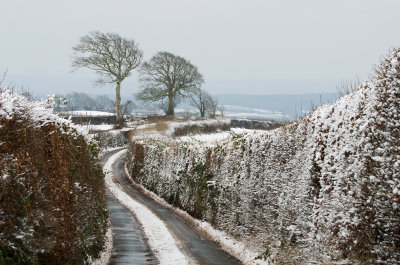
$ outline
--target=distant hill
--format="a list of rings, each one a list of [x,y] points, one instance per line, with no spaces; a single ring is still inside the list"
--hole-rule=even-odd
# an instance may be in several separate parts
[[[290,119],[291,119],[301,116],[301,113],[307,113],[312,107],[334,102],[338,97],[337,93],[325,93],[321,94],[310,94],[288,95],[256,95],[236,94],[214,95],[218,100],[219,104],[224,105],[224,113],[228,116],[247,118],[264,118],[281,119],[285,116]]]

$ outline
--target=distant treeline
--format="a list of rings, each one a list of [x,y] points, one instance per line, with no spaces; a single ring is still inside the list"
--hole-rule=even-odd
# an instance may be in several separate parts
[[[55,111],[63,111],[84,110],[88,110],[103,111],[113,113],[115,113],[115,102],[106,95],[90,96],[88,94],[84,93],[73,92],[64,96],[65,95],[56,95],[55,102]],[[131,100],[126,100],[122,105],[122,109],[127,113],[131,113],[136,106]]]

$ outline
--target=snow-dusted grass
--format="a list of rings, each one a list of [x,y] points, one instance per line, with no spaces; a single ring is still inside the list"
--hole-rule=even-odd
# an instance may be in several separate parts
[[[176,141],[183,143],[192,144],[190,145],[197,144],[202,147],[209,146],[215,147],[220,143],[225,142],[229,140],[229,136],[233,133],[238,134],[252,134],[254,135],[261,132],[253,130],[248,129],[236,128],[232,128],[228,131],[220,132],[221,133],[201,134],[192,134],[188,135],[179,137],[176,138]]]
[[[205,134],[198,134],[186,136],[179,137],[179,139],[183,142],[191,142],[198,141],[204,143],[215,144],[213,143],[219,142],[225,139],[229,136],[229,132],[222,132],[224,133]]]
[[[143,134],[155,136],[157,137],[161,135],[163,136],[172,137],[176,134],[178,130],[182,130],[183,129],[188,128],[188,130],[193,129],[190,127],[194,127],[199,130],[203,129],[212,128],[218,130],[219,126],[220,127],[228,126],[230,123],[230,119],[222,118],[216,119],[197,120],[177,121],[166,121],[155,123],[151,123],[138,126],[135,129],[135,133],[139,135],[143,135]]]
[[[113,181],[112,170],[112,166],[115,161],[127,151],[123,150],[111,156],[103,168],[106,172],[106,185],[108,189],[122,205],[129,209],[135,216],[143,228],[144,233],[148,240],[150,246],[156,257],[159,261],[161,265],[189,264],[193,264],[189,258],[187,257],[180,251],[178,243],[172,236],[164,222],[145,206],[141,204],[125,193],[121,187]]]
[[[168,122],[168,129],[164,133],[168,136],[173,136],[177,129],[185,127],[193,126],[194,125],[199,127],[204,126],[220,125],[225,124],[230,124],[230,119],[222,118],[218,118],[220,119],[210,119],[195,121],[196,120],[182,121],[183,122],[176,121]]]

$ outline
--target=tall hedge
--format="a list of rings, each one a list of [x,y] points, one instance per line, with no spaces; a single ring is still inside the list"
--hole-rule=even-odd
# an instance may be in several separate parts
[[[104,177],[97,158],[96,147],[92,144],[67,121],[59,118],[41,103],[31,101],[8,90],[2,90],[0,94],[0,264],[84,264],[98,255],[104,244],[104,236],[107,226],[108,215],[105,204]]]

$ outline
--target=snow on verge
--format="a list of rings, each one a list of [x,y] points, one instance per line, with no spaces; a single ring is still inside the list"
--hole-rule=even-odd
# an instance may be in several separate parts
[[[163,221],[159,218],[149,209],[132,198],[121,189],[117,183],[113,182],[112,167],[116,160],[122,156],[127,150],[123,150],[111,156],[104,166],[104,169],[106,173],[105,182],[108,189],[121,204],[129,209],[135,216],[143,228],[144,233],[148,240],[150,246],[156,257],[160,261],[160,265],[173,265],[178,264],[182,265],[187,264],[193,264],[189,260],[179,249],[178,243],[171,234]]]
[[[89,263],[92,265],[101,265],[108,264],[112,254],[113,246],[113,236],[112,232],[111,223],[109,222],[107,231],[105,235],[105,245],[103,250],[100,254],[99,258]]]

